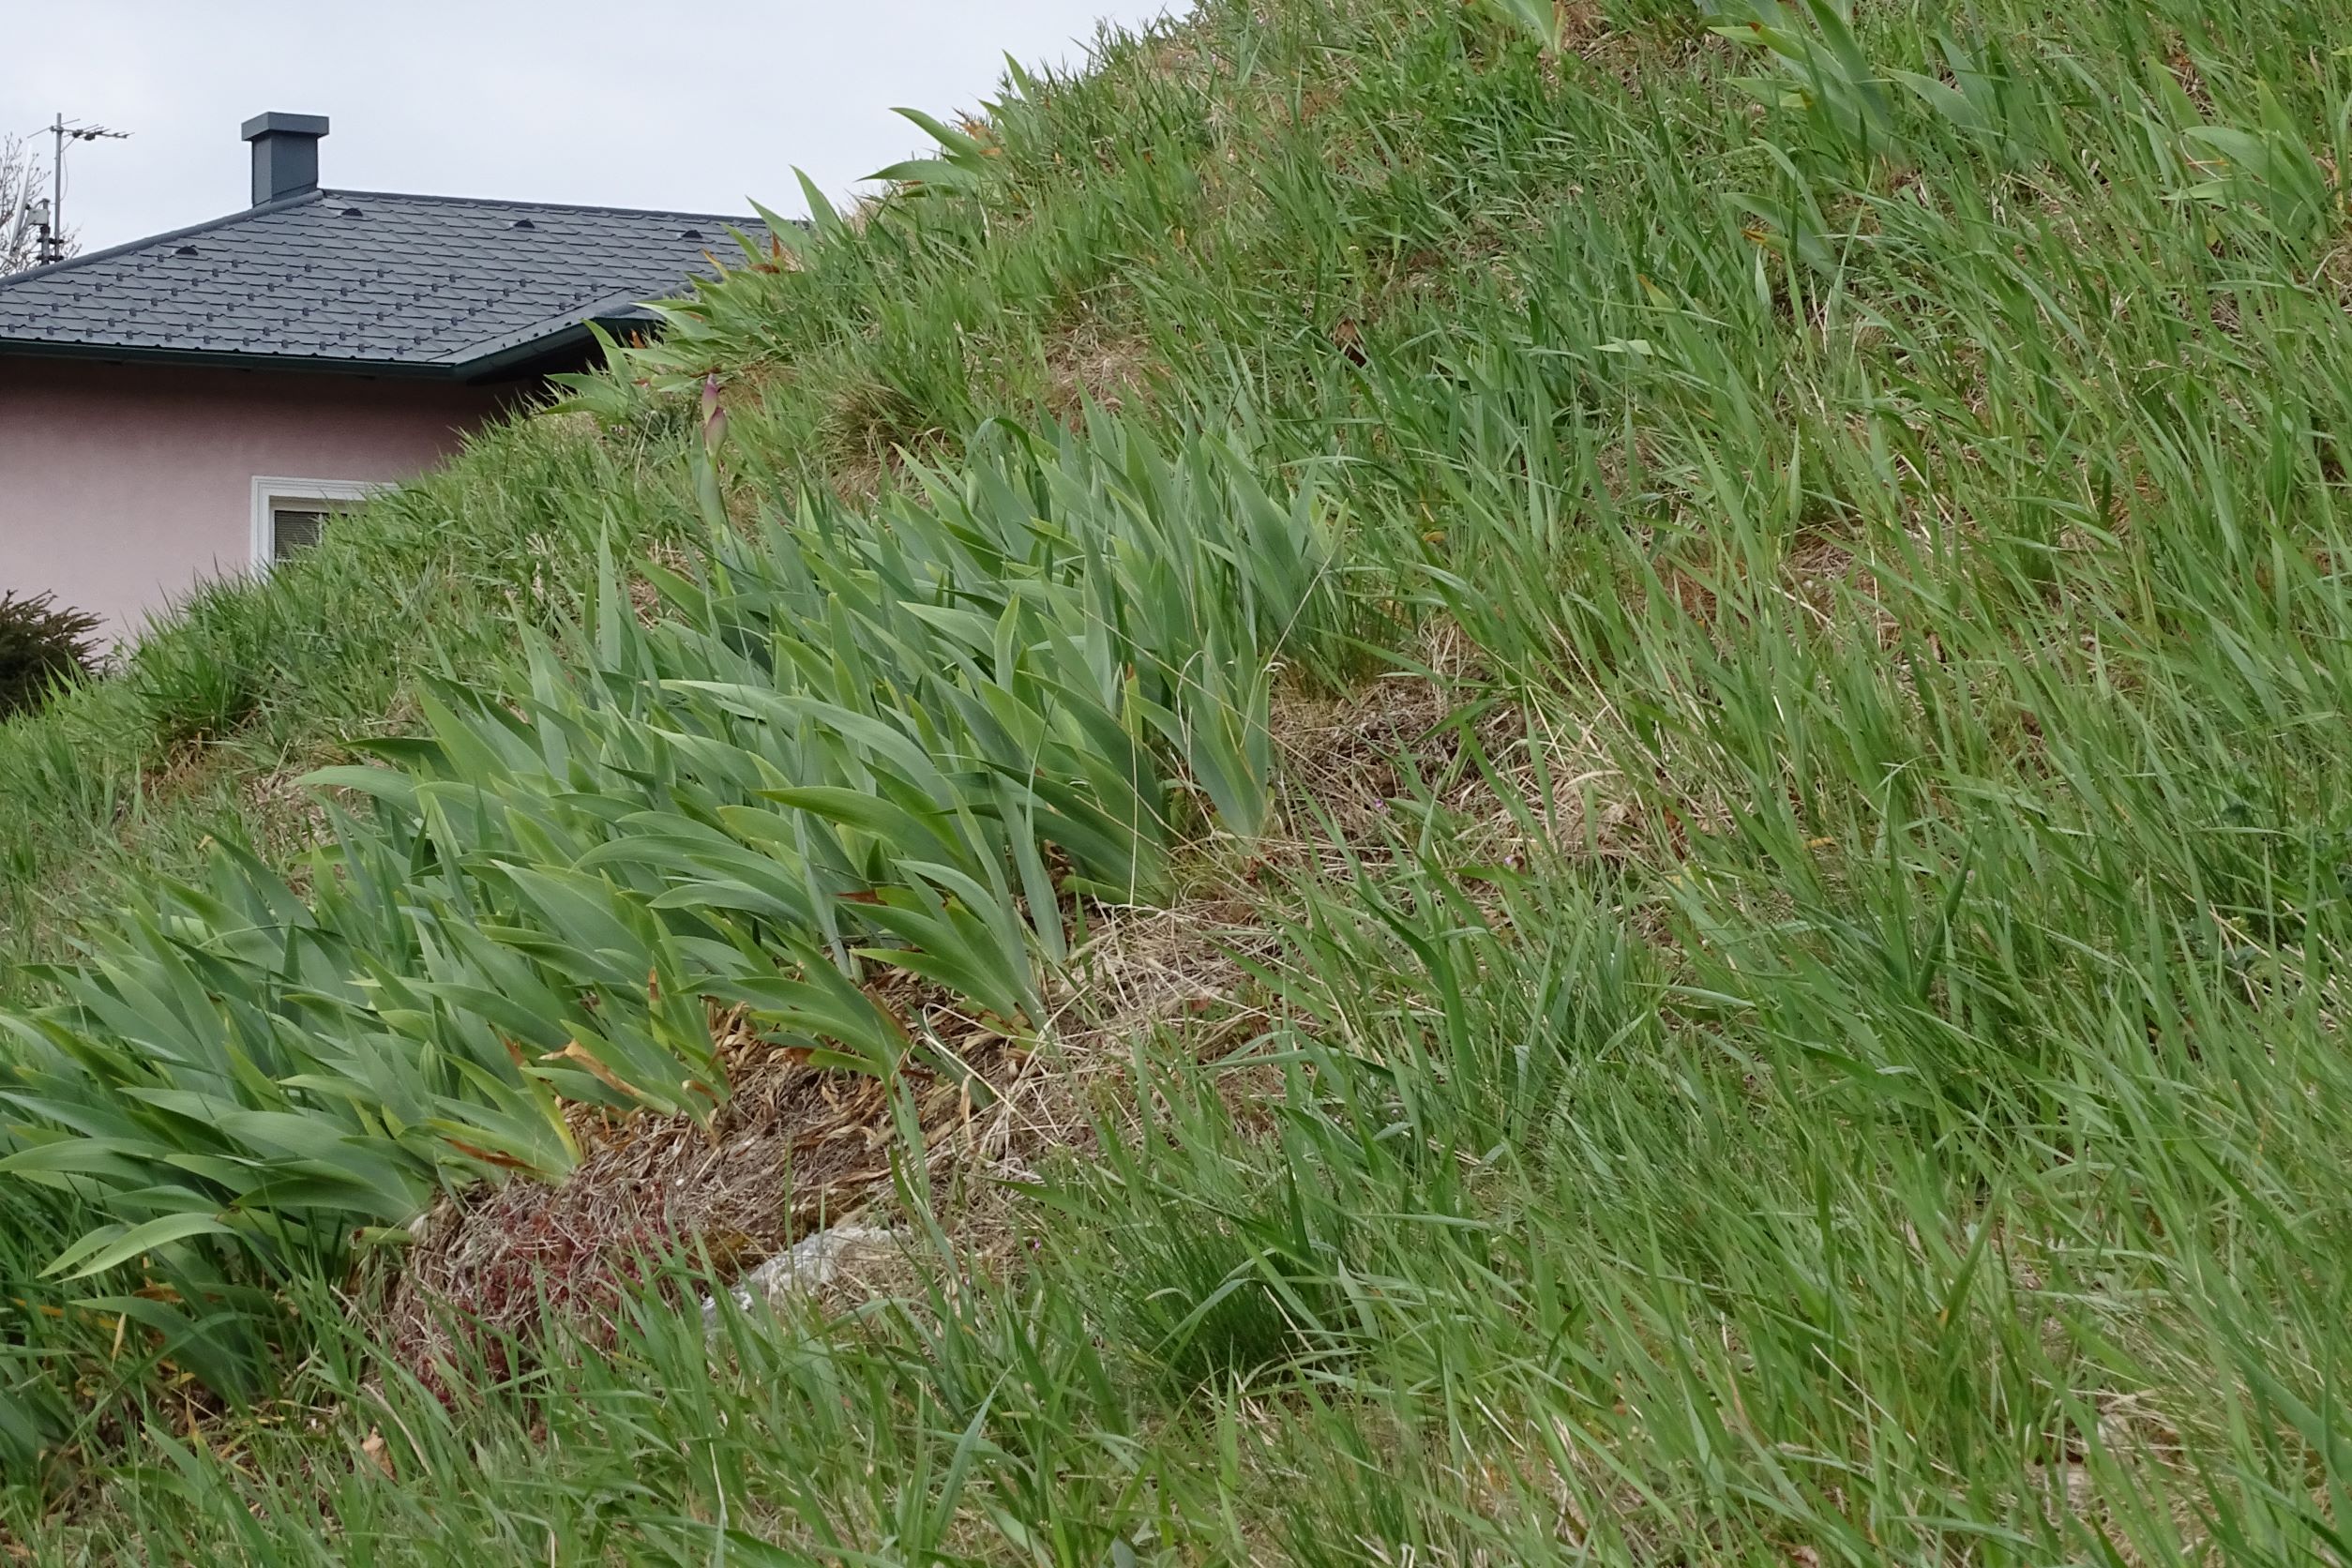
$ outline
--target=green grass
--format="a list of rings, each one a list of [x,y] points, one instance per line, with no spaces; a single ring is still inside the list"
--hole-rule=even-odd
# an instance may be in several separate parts
[[[2334,1562],[2352,1555],[2345,938],[2352,937],[2352,619],[2344,498],[2352,11],[2331,4],[1744,6],[1705,26],[1673,5],[1429,4],[1217,4],[1064,80],[1020,80],[896,198],[707,293],[568,415],[498,432],[295,575],[209,596],[113,680],[0,731],[10,930],[32,954],[85,960],[12,981],[7,1509],[34,1559],[988,1561]],[[876,1026],[855,1000],[914,983],[1050,1046],[1040,986],[1115,904],[1182,901],[1205,886],[1251,935],[1224,1000],[1136,1034],[1088,1098],[1089,1136],[991,1204],[900,1179],[921,1284],[859,1311],[701,1325],[652,1288],[597,1333],[450,1370],[440,1398],[373,1343],[352,1238],[476,1171],[450,1138],[561,1174],[561,1101],[697,1107],[700,995],[763,1004],[762,1028],[881,1071],[942,1041]],[[1406,759],[1282,750],[1286,725],[1335,692],[1416,715]],[[296,792],[256,788],[395,731],[320,859]],[[40,1274],[82,1237],[136,1254],[79,1282]],[[596,1057],[510,1063],[498,1032]]]

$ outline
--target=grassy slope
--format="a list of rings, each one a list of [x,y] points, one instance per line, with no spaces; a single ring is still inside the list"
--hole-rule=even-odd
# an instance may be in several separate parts
[[[1350,513],[1351,589],[1420,623],[1391,653],[1443,649],[1466,718],[1447,756],[1497,786],[1485,806],[1437,780],[1283,876],[1260,914],[1281,940],[1213,1068],[1181,1032],[1138,1045],[1143,1123],[1109,1116],[1099,1165],[1052,1173],[1029,1266],[901,1309],[724,1342],[649,1304],[620,1340],[449,1410],[377,1374],[363,1334],[314,1331],[289,1423],[236,1425],[225,1456],[146,1428],[40,1549],[283,1557],[336,1533],[388,1557],[759,1554],[756,1540],[897,1560],[1527,1560],[1575,1546],[1629,1560],[2311,1560],[2344,1524],[2345,1063],[2335,959],[2352,927],[2352,650],[2339,442],[2352,416],[2341,283],[2344,13],[2331,6],[1866,7],[1859,48],[1878,69],[1936,73],[1958,97],[1891,87],[1822,51],[1802,102],[1733,86],[1773,62],[1633,1],[1578,8],[1562,59],[1475,8],[1228,6],[1006,108],[981,192],[897,204],[798,275],[748,275],[672,341],[681,369],[723,370],[738,475],[781,497],[810,477],[870,486],[893,445],[956,460],[989,415],[1033,418],[1147,367],[1162,415],[1233,426],[1273,484],[1316,473]],[[616,391],[602,437],[552,424],[500,437],[317,568],[369,611],[307,620],[324,653],[188,780],[136,797],[191,683],[103,687],[2,746],[22,889],[106,846],[35,933],[126,897],[233,811],[272,820],[250,774],[395,711],[407,671],[491,657],[509,590],[534,616],[588,580],[596,538],[687,535],[686,408]],[[233,655],[258,596],[226,596],[179,633],[201,671]],[[1242,1066],[1271,1099],[1237,1120],[1220,1091]],[[422,583],[423,616],[384,611],[385,582]]]

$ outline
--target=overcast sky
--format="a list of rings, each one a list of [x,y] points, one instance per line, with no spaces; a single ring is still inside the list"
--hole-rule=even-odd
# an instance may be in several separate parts
[[[88,250],[223,216],[249,202],[249,151],[236,133],[244,119],[269,109],[330,116],[321,181],[333,188],[737,213],[750,197],[789,215],[802,212],[793,165],[836,197],[925,141],[891,106],[952,113],[993,95],[1007,53],[1026,65],[1082,62],[1099,20],[1130,25],[1188,7],[1184,0],[24,0],[0,24],[0,132],[30,137],[54,113],[135,134],[68,149],[66,217]]]

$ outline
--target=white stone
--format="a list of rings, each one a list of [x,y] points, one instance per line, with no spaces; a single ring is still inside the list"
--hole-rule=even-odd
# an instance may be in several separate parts
[[[896,1254],[897,1239],[889,1229],[846,1224],[810,1234],[788,1250],[756,1266],[734,1284],[730,1292],[739,1308],[748,1311],[762,1301],[772,1308],[781,1308],[793,1297],[813,1295],[833,1282],[852,1259]],[[716,1301],[709,1300],[702,1304],[706,1328],[716,1328],[719,1319]]]

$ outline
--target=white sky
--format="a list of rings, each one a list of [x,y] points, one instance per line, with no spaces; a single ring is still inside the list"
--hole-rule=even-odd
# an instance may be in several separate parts
[[[1027,66],[1081,62],[1100,19],[1130,26],[1189,6],[1182,0],[26,0],[0,8],[0,130],[28,137],[46,160],[50,115],[134,132],[130,140],[77,144],[68,150],[66,218],[88,250],[228,215],[249,203],[249,148],[236,135],[242,121],[264,110],[327,114],[334,128],[321,147],[322,183],[331,188],[739,213],[750,197],[790,216],[803,211],[794,165],[837,199],[865,175],[920,148],[924,133],[889,111],[903,104],[947,117],[993,95],[1008,53]]]

